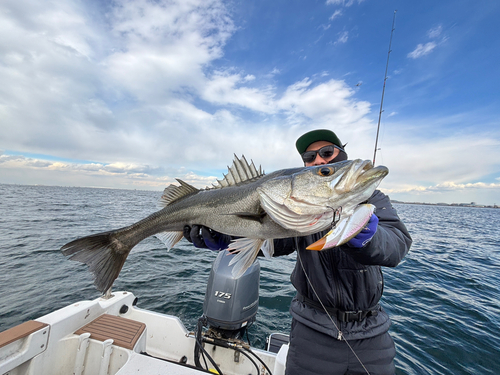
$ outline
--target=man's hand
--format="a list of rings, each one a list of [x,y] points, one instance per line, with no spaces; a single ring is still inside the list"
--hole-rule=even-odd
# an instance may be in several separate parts
[[[198,225],[194,225],[191,227],[187,225],[183,228],[184,237],[196,247],[199,248],[207,248],[214,251],[223,250],[227,248],[232,238],[231,236],[220,233],[213,230],[207,227]]]
[[[361,248],[365,246],[372,238],[377,231],[378,223],[378,217],[373,213],[371,217],[364,229],[353,238],[349,241],[347,243],[350,247]]]

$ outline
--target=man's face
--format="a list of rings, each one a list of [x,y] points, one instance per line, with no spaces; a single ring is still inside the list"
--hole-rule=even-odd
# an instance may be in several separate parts
[[[336,148],[335,148],[332,156],[326,159],[322,158],[319,154],[319,153],[316,154],[316,158],[312,162],[306,163],[305,162],[305,166],[314,166],[326,164],[330,163],[331,161],[337,157],[340,152],[340,150]],[[326,141],[318,141],[313,143],[305,150],[308,151],[316,151],[324,147],[329,145],[333,145],[333,143]]]

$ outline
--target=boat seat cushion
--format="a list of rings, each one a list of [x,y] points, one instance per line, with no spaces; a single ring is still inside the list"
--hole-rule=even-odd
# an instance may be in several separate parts
[[[91,334],[90,338],[102,341],[109,339],[113,339],[114,340],[113,344],[119,346],[132,350],[147,326],[143,323],[128,319],[107,314],[103,314],[88,324],[76,331],[75,334],[80,335],[84,333],[89,333]]]
[[[43,323],[31,320],[18,325],[0,333],[0,348],[9,344],[19,339],[26,337],[35,332],[48,326],[48,324]]]

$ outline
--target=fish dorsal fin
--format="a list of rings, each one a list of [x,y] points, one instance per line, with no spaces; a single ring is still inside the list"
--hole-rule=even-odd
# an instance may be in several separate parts
[[[164,207],[172,203],[185,197],[199,192],[199,190],[193,186],[179,179],[175,179],[179,182],[180,186],[177,186],[172,184],[167,187],[164,191],[160,200],[160,206]]]
[[[258,171],[252,160],[250,165],[243,155],[240,160],[235,154],[232,166],[228,168],[228,173],[223,176],[225,177],[221,180],[217,180],[217,183],[213,185],[215,189],[216,188],[223,188],[229,186],[235,186],[252,181],[263,176],[265,174],[262,170],[260,166]]]

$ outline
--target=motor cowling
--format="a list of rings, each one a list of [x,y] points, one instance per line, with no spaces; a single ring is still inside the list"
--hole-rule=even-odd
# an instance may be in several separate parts
[[[222,250],[218,255],[212,266],[208,281],[203,308],[203,314],[207,321],[209,327],[226,331],[239,331],[254,321],[258,310],[259,296],[260,264],[257,259],[242,276],[236,279],[232,276],[232,272],[233,265],[229,266],[229,263],[234,256],[226,250]]]

